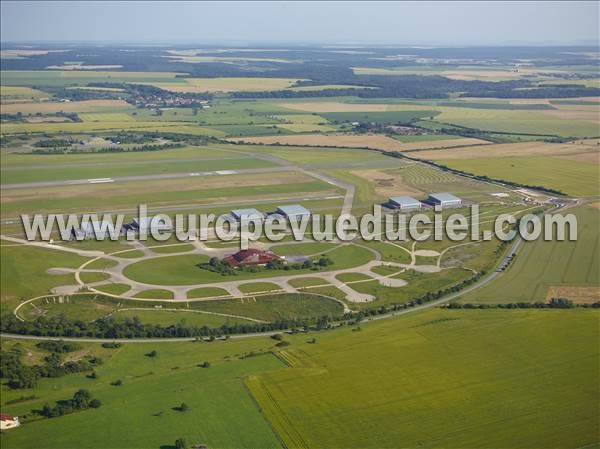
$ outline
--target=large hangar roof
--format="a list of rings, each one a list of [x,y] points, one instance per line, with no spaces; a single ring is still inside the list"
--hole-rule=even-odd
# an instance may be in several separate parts
[[[454,202],[461,201],[461,199],[450,193],[445,192],[443,193],[434,193],[430,194],[430,197],[441,202]]]

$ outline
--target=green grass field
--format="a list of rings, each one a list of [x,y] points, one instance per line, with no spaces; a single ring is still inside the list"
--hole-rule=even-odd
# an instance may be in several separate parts
[[[278,349],[269,337],[213,343],[127,344],[116,350],[104,349],[94,344],[85,344],[85,349],[105,359],[95,381],[76,374],[54,379],[42,379],[37,390],[11,391],[2,386],[3,412],[21,416],[45,403],[71,396],[78,388],[86,388],[102,401],[102,407],[52,419],[36,421],[2,435],[2,445],[8,449],[38,447],[41,438],[47,448],[169,447],[179,436],[194,444],[204,443],[212,447],[280,447],[279,437],[287,447],[366,448],[396,447],[399,440],[406,447],[438,447],[455,448],[478,447],[511,448],[548,447],[593,447],[598,438],[598,353],[589,342],[598,340],[597,312],[592,310],[480,310],[433,310],[362,326],[357,333],[347,327],[335,331],[283,337],[292,345],[278,351],[288,367],[271,355],[245,356]],[[37,357],[43,356],[29,341],[18,343]],[[184,401],[190,407],[186,413],[172,409]],[[9,404],[13,400],[34,394],[35,398]],[[207,370],[196,366],[205,360],[212,364]],[[118,378],[124,382],[119,388],[109,384]],[[153,349],[159,354],[154,358],[143,356]],[[1,342],[4,349],[15,343],[5,339]],[[122,426],[110,425],[116,418]]]
[[[269,167],[275,165],[267,161],[247,158],[231,159],[202,160],[182,161],[151,161],[145,164],[137,162],[133,163],[120,163],[118,157],[113,158],[114,162],[105,166],[87,163],[86,155],[81,155],[80,162],[86,165],[55,166],[44,164],[43,168],[28,169],[24,168],[12,168],[8,170],[2,170],[2,184],[37,182],[108,177],[137,176],[211,171],[258,168]]]
[[[181,255],[156,258],[142,261],[130,265],[124,269],[123,273],[130,279],[157,285],[190,285],[206,283],[213,283],[244,280],[254,280],[277,276],[296,275],[312,273],[312,269],[303,269],[290,271],[280,270],[264,270],[256,273],[240,271],[234,276],[226,276],[200,268],[196,265],[208,262],[208,256],[202,255]],[[368,250],[355,246],[342,246],[328,253],[328,257],[334,262],[326,269],[331,270],[343,269],[362,265],[371,260],[372,255]]]
[[[600,189],[598,185],[598,180],[600,176],[600,166],[593,164],[563,159],[555,157],[528,157],[510,157],[452,160],[439,161],[443,164],[455,169],[479,175],[484,175],[493,178],[516,182],[529,185],[538,185],[559,190],[569,195],[576,196],[596,196],[600,194]]]
[[[480,109],[449,107],[440,107],[441,114],[435,117],[435,121],[491,131],[568,136],[581,137],[598,135],[598,124],[588,120],[579,120],[575,118],[560,118],[549,116],[537,111],[528,111],[497,109]]]
[[[63,285],[76,285],[74,274],[66,274],[52,275],[47,273],[48,269],[57,267],[76,268],[90,259],[61,251],[30,247],[22,245],[8,246],[2,241],[3,246],[0,252],[1,264],[1,279],[2,291],[0,304],[3,313],[14,308],[21,299],[27,299],[37,296],[47,294],[51,288]]]
[[[286,351],[295,362],[291,368],[251,376],[247,383],[266,417],[288,448],[382,448],[403,447],[487,448],[566,447],[592,447],[598,442],[598,353],[592,342],[598,339],[597,312],[587,310],[561,311],[444,311],[434,310],[400,319],[361,326],[361,332],[352,332],[348,329],[317,337],[317,345],[304,345],[296,339]]]
[[[45,401],[51,402],[69,397],[79,388],[86,388],[102,401],[102,407],[54,419],[42,420],[23,425],[18,431],[2,434],[2,447],[7,448],[38,448],[41,440],[48,449],[84,447],[92,449],[117,448],[171,448],[178,437],[184,437],[192,444],[206,443],[209,447],[238,448],[279,447],[278,439],[262,417],[242,382],[245,376],[283,367],[281,362],[271,355],[266,355],[239,359],[240,354],[258,349],[255,342],[240,342],[232,345],[214,344],[175,344],[167,348],[159,345],[126,345],[116,350],[104,350],[93,344],[92,349],[107,361],[97,370],[98,380],[90,380],[81,375],[64,377],[43,382],[35,392],[38,399],[6,407],[7,412],[22,415],[34,408],[41,408]],[[11,392],[2,388],[2,402],[20,397],[24,391]],[[189,407],[188,411],[182,412],[175,410],[184,401]],[[158,357],[148,358],[145,354],[152,350],[158,350]],[[197,366],[207,360],[212,364],[207,370]],[[117,388],[109,383],[121,378],[123,384]],[[262,346],[266,348],[273,345],[264,340]],[[115,421],[121,422],[120,426],[114,426]]]
[[[432,110],[419,110],[413,111],[407,110],[405,111],[366,112],[349,112],[327,113],[323,114],[324,117],[333,122],[361,122],[385,124],[408,123],[420,119],[430,117],[435,117],[439,112]]]

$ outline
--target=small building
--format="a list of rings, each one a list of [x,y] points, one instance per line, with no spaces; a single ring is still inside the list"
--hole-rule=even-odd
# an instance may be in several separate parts
[[[309,210],[300,205],[285,205],[277,207],[277,213],[284,217],[288,218],[292,218],[301,219],[304,217],[310,217],[311,214]]]
[[[18,417],[14,417],[10,415],[4,414],[0,414],[0,430],[6,430],[20,426],[19,418]]]
[[[273,251],[250,248],[246,250],[241,250],[234,254],[227,256],[222,261],[234,268],[243,265],[264,265],[270,262],[281,260],[281,257],[274,253]]]
[[[110,223],[105,223],[101,221],[88,221],[79,228],[73,228],[71,231],[71,239],[101,239],[110,238],[111,230],[112,227]]]
[[[155,216],[150,216],[146,217],[135,217],[129,225],[129,228],[134,230],[134,231],[150,233],[154,231],[166,231],[170,230],[170,226],[166,223],[160,218],[155,218]]]
[[[389,204],[393,207],[402,211],[417,210],[421,209],[422,205],[420,201],[416,199],[409,196],[397,196],[393,197],[390,197],[388,204]]]
[[[434,205],[439,205],[443,208],[460,207],[462,203],[461,199],[450,193],[433,193],[428,196],[428,201]]]
[[[263,213],[262,213],[256,209],[252,208],[248,208],[244,209],[237,209],[231,211],[231,215],[240,223],[255,220],[261,221],[265,218]]]

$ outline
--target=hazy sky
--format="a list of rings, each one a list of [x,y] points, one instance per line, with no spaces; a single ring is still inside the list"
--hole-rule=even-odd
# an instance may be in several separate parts
[[[595,1],[583,2],[444,2],[249,2],[75,2],[35,2],[1,0],[1,41],[90,41],[210,43],[250,44],[255,43],[373,43],[459,45],[520,44],[562,44],[599,42],[599,3]]]

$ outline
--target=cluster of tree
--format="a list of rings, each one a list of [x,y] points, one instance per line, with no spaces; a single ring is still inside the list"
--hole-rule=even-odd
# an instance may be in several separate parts
[[[21,361],[22,350],[16,346],[7,351],[0,351],[0,378],[8,379],[8,386],[13,389],[36,388],[39,377],[39,374],[35,368],[30,366],[24,365]]]
[[[200,263],[196,265],[197,267],[220,274],[224,276],[235,276],[239,272],[248,272],[255,273],[267,270],[282,270],[287,271],[305,269],[317,270],[331,265],[335,262],[327,256],[323,255],[316,262],[308,259],[301,263],[288,263],[282,260],[274,260],[269,262],[263,266],[257,265],[249,265],[241,264],[236,268],[231,267],[228,263],[216,257],[212,257],[208,263]]]
[[[47,418],[52,418],[91,408],[99,408],[101,405],[101,401],[97,399],[94,399],[89,391],[85,389],[81,389],[74,393],[71,399],[57,401],[54,407],[51,407],[50,404],[46,403],[41,410],[33,411]]]
[[[208,263],[200,263],[196,265],[199,268],[218,273],[224,276],[232,276],[237,274],[236,270],[231,267],[227,262],[225,262],[217,257],[212,257]]]
[[[40,349],[50,351],[49,355],[44,357],[44,364],[30,366],[23,364],[21,358],[23,351],[17,346],[13,347],[10,351],[2,351],[0,354],[0,377],[8,379],[8,385],[14,389],[33,388],[36,386],[39,379],[44,377],[51,378],[59,377],[73,373],[92,371],[96,367],[102,364],[102,359],[92,356],[86,356],[80,360],[74,361],[63,362],[62,358],[62,354],[80,349],[79,345],[75,343],[58,341],[45,341],[37,344]]]
[[[281,319],[268,323],[239,323],[222,326],[218,328],[211,328],[204,326],[187,325],[181,322],[173,325],[163,326],[156,324],[144,324],[136,317],[131,319],[117,320],[112,317],[101,318],[93,322],[87,322],[80,320],[73,320],[64,315],[52,317],[40,317],[34,320],[24,322],[17,319],[12,315],[2,317],[0,325],[2,332],[29,335],[52,336],[87,337],[113,339],[124,338],[172,338],[214,336],[274,331],[309,326],[315,322],[311,319]]]
[[[600,308],[600,300],[593,303],[576,304],[567,298],[552,298],[547,302],[525,302],[509,303],[487,304],[459,303],[449,303],[446,307],[449,309],[488,309],[492,308],[507,309],[567,309],[579,307],[584,308]]]
[[[68,147],[72,145],[74,141],[70,139],[65,139],[56,138],[50,139],[42,140],[35,142],[33,146],[41,148],[49,148],[64,147]]]
[[[313,85],[324,84],[359,85],[365,88],[358,88],[314,90],[289,90],[246,92],[236,92],[231,95],[235,98],[294,98],[317,97],[356,96],[362,98],[412,98],[416,99],[447,98],[458,95],[462,97],[528,98],[568,98],[600,95],[600,88],[588,88],[577,85],[548,86],[538,87],[531,81],[524,79],[504,81],[453,80],[442,76],[432,75],[390,75],[386,76],[368,75],[355,75],[351,73],[337,73],[332,77],[327,74],[311,80]]]
[[[570,85],[547,85],[523,89],[511,89],[507,90],[490,88],[485,90],[469,91],[462,94],[461,97],[477,97],[500,98],[530,98],[534,99],[541,98],[571,98],[596,96],[600,95],[600,89],[593,87],[586,87],[583,85]]]
[[[155,141],[154,139],[148,135],[140,133],[120,133],[110,136],[106,136],[105,138],[113,143],[128,144],[144,144]]]
[[[47,340],[36,344],[37,347],[48,352],[61,354],[76,351],[82,348],[78,343],[74,342],[66,342],[62,340]]]

